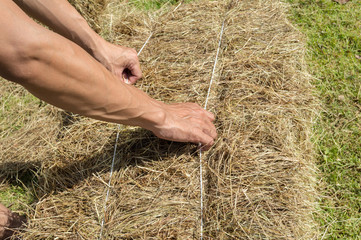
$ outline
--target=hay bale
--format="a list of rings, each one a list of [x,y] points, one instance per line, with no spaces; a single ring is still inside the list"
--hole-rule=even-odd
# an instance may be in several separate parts
[[[101,27],[100,23],[102,14],[106,6],[108,1],[106,0],[85,0],[87,1],[81,0],[68,0],[70,4],[72,4],[78,11],[87,21],[90,27],[94,30],[99,33],[101,31]]]
[[[179,6],[176,11],[164,9],[153,14],[142,13],[123,2],[112,1],[103,12],[101,33],[114,42],[140,49],[151,30],[155,33],[141,56],[144,77],[137,85],[155,98],[169,102],[192,101],[204,104],[218,42],[218,37],[224,13],[228,13],[219,65],[209,104],[210,110],[217,115],[216,123],[219,135],[217,143],[204,157],[205,173],[205,239],[309,239],[317,234],[311,214],[313,208],[314,184],[314,170],[310,132],[315,106],[303,61],[304,51],[302,36],[286,21],[285,8],[278,0],[258,2],[246,0],[229,7],[227,1],[199,1]],[[120,130],[120,136],[106,219],[104,239],[191,239],[199,237],[199,162],[197,150],[193,145],[169,142],[157,139],[150,132],[136,128],[123,126]],[[23,239],[95,239],[99,236],[114,141],[115,130],[114,125],[77,117],[69,125],[61,127],[57,134],[56,155],[41,164],[40,186],[42,194],[30,217],[29,228],[23,235]],[[109,25],[110,15],[113,23]]]
[[[56,137],[59,127],[59,123],[57,117],[57,112],[50,106],[35,98],[20,86],[0,78],[1,107],[0,114],[0,178],[16,177],[20,175],[24,172],[35,171],[40,167],[42,159],[52,159],[52,155],[54,155],[53,146],[56,145]]]

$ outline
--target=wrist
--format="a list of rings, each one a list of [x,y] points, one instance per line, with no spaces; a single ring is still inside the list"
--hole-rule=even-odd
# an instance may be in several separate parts
[[[142,115],[139,122],[139,126],[146,129],[151,131],[154,132],[163,126],[166,121],[166,104],[162,102],[156,100],[150,104],[153,105],[145,112]]]
[[[91,48],[89,49],[89,53],[99,62],[109,70],[111,71],[111,59],[109,58],[111,55],[111,53],[109,53],[109,47],[110,43],[105,40],[98,35],[92,39],[93,43],[91,44]]]
[[[94,31],[91,28],[86,21],[86,20],[81,17],[75,17],[75,19],[73,19],[74,23],[74,27],[73,28],[77,30],[72,32],[74,33],[69,33],[70,37],[71,35],[71,40],[76,43],[87,52],[92,56],[95,58],[98,58],[95,56],[102,56],[106,54],[102,52],[104,52],[106,41]]]
[[[153,132],[160,127],[163,126],[166,121],[167,111],[167,104],[149,97],[147,94],[131,85],[126,84],[121,82],[115,81],[115,86],[111,88],[111,91],[109,95],[114,97],[107,98],[112,100],[113,104],[104,104],[110,107],[102,114],[106,114],[102,118],[102,119],[122,124],[134,126],[138,126],[144,128]],[[116,88],[121,84],[121,91]],[[122,106],[119,110],[119,102]],[[115,115],[109,115],[109,113],[115,113]],[[118,93],[122,91],[122,94]]]
[[[89,33],[89,38],[83,43],[84,47],[83,48],[92,56],[99,61],[100,61],[107,55],[105,51],[106,51],[106,47],[107,43],[104,39],[94,32],[90,32],[92,33]]]

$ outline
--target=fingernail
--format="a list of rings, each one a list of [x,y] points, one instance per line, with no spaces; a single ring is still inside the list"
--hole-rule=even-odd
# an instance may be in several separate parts
[[[130,82],[128,78],[125,78],[125,82],[126,84],[130,84]]]

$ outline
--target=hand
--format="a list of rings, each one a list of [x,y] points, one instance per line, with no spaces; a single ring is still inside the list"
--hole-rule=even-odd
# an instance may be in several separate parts
[[[120,80],[128,84],[133,84],[142,77],[142,74],[136,50],[129,48],[109,43],[110,42],[103,41],[102,45],[101,50],[94,53],[94,57],[101,63]]]
[[[199,144],[199,142],[202,146],[202,149],[207,150],[214,144],[214,141],[217,136],[216,129],[212,122],[216,119],[213,114],[207,111],[202,108],[197,104],[193,103],[177,103],[177,104],[164,105],[165,111],[165,117],[163,122],[152,131],[157,137],[168,140],[182,142],[191,142]]]
[[[19,216],[19,214],[11,212],[11,211],[4,206],[5,205],[0,204],[0,239],[7,239],[11,237],[15,232],[17,230],[26,222],[26,218],[23,216]]]

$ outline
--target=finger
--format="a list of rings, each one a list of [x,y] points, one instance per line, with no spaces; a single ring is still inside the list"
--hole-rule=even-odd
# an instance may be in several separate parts
[[[215,118],[214,114],[206,110],[197,104],[195,103],[189,103],[189,106],[194,110],[198,110],[202,112],[204,114],[212,121],[216,120],[215,119]]]
[[[203,129],[203,132],[208,135],[213,139],[216,139],[218,135],[216,131],[216,127],[215,129],[214,125],[212,125],[208,127]]]
[[[198,111],[198,114],[196,115],[187,115],[183,117],[183,119],[187,119],[192,123],[204,133],[210,136],[211,138],[216,139],[217,137],[217,132],[216,128],[212,122],[213,119],[208,118],[207,115],[203,114],[206,113],[202,111],[200,115]]]
[[[202,131],[214,139],[217,137],[217,133],[216,128],[212,122],[214,120],[213,118],[201,117],[192,117],[193,121],[197,122],[198,127],[202,129]],[[210,116],[213,117],[213,115]],[[206,116],[208,116],[207,114]]]
[[[202,147],[202,149],[207,150],[214,144],[214,142],[213,138],[201,131],[200,130],[197,134],[197,136],[198,142],[194,142],[196,143],[200,143]]]
[[[130,73],[131,72],[127,69],[124,69],[122,75],[123,82],[127,84],[132,84],[129,79]]]
[[[206,119],[210,121],[211,122],[212,122],[216,119],[215,118],[214,114],[204,109],[203,109],[199,111],[198,110],[198,114],[200,114],[200,116],[202,119]]]
[[[137,82],[137,80],[138,80],[140,79],[142,75],[141,73],[137,75],[134,75],[132,71],[132,75],[131,73],[128,78],[129,84],[133,84]]]
[[[140,66],[140,64],[137,58],[136,58],[134,62],[127,68],[128,70],[128,78],[131,83],[132,84],[133,84],[142,77],[142,72]]]
[[[135,83],[137,79],[134,79],[134,78],[130,70],[128,69],[124,69],[123,72],[123,82],[125,82],[127,84],[133,84]]]
[[[214,121],[215,119],[215,115],[212,113],[208,111],[206,111],[206,113],[208,117],[211,121]]]

